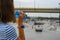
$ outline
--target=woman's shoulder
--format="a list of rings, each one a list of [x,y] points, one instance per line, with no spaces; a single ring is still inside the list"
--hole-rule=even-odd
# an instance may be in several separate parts
[[[11,25],[7,23],[0,23],[0,31],[1,29],[4,30],[8,31],[6,30],[12,31],[16,30],[15,31],[17,30]]]
[[[6,23],[0,23],[0,31],[3,32],[3,31],[6,32],[9,30],[10,31],[12,31],[12,28],[14,30],[16,29],[12,26]]]
[[[0,33],[3,37],[4,38],[6,36],[7,39],[13,39],[11,38],[16,39],[17,39],[17,35],[16,31],[14,27],[6,23],[0,23]],[[3,34],[1,34],[2,32]],[[3,35],[4,33],[5,35]],[[0,35],[0,37],[1,37],[1,36]]]

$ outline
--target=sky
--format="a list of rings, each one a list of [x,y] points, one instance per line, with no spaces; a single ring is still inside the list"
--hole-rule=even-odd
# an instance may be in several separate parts
[[[60,8],[59,2],[60,4],[60,0],[14,0],[14,7],[17,8]],[[37,16],[46,17],[59,17],[59,13],[26,13],[28,16],[33,17],[39,17]]]
[[[19,8],[23,7],[24,8],[35,8],[33,7],[38,8],[59,8],[60,7],[59,2],[60,4],[60,0],[14,0],[14,4],[15,8],[18,7]]]

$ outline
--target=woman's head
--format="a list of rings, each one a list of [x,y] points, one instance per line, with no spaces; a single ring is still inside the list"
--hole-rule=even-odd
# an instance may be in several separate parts
[[[24,19],[26,15],[25,12],[21,11],[19,17],[23,19],[23,17]]]
[[[0,0],[0,21],[2,22],[6,22],[4,23],[10,22],[14,20],[14,9],[13,0]]]

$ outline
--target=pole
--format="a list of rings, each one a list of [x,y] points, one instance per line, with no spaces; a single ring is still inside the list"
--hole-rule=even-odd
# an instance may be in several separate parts
[[[60,25],[60,2],[59,4],[59,27]]]

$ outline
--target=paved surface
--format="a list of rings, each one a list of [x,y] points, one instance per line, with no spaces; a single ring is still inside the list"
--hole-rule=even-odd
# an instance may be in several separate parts
[[[26,40],[60,40],[60,31],[47,31],[39,32],[35,32],[35,30],[31,28],[31,27],[30,23],[29,26],[27,23],[28,27],[27,25],[25,29],[24,28],[25,34],[25,36]],[[18,26],[16,24],[13,26]],[[13,25],[13,24],[12,23],[12,25]]]
[[[27,25],[29,26],[25,26],[27,27],[23,30],[25,30],[25,34],[26,40],[60,40],[60,29],[57,31],[48,31],[44,30],[43,32],[36,32],[34,31],[36,30],[31,28],[32,25],[29,25],[33,23],[31,23],[29,24]]]
[[[50,31],[46,32],[47,31],[43,32],[45,31],[41,32],[36,32],[32,29],[28,28],[25,28],[25,34],[26,40],[60,40],[60,32],[58,31],[48,32]]]

